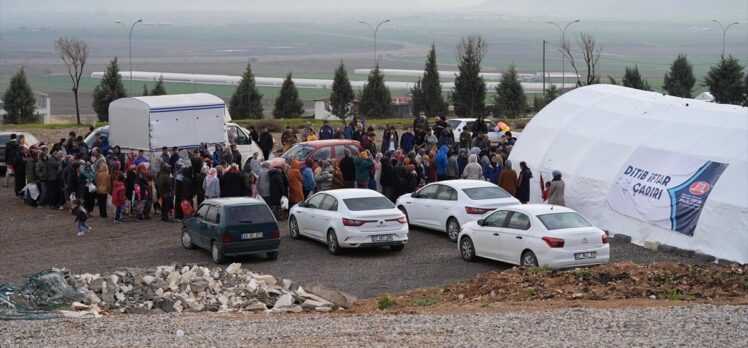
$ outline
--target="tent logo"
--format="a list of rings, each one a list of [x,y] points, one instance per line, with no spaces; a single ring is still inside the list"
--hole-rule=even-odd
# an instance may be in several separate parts
[[[702,195],[708,192],[710,188],[710,184],[706,182],[702,181],[700,181],[693,183],[689,188],[690,193],[691,193],[698,196]]]

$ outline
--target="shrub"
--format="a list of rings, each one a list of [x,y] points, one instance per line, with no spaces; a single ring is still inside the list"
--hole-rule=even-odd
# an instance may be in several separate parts
[[[396,302],[388,297],[389,296],[383,296],[378,302],[378,308],[381,310],[391,308],[397,305],[397,302]]]
[[[430,306],[435,304],[438,302],[434,299],[420,299],[415,302],[415,304],[416,306],[421,307],[426,306]]]

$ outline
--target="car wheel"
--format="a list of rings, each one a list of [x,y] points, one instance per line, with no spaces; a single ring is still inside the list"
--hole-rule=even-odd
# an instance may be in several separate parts
[[[295,240],[301,239],[301,235],[300,235],[298,223],[295,217],[292,215],[289,219],[289,232],[292,239],[297,239]]]
[[[226,262],[226,257],[222,254],[218,248],[218,243],[214,242],[213,241],[211,249],[212,259],[214,263],[218,264],[222,264]]]
[[[397,208],[405,215],[408,225],[410,225],[410,220],[408,216],[408,214],[404,207],[400,206]]]
[[[464,236],[460,242],[460,252],[463,259],[470,262],[474,261],[476,257],[474,245],[470,237]]]
[[[181,240],[182,246],[186,249],[193,249],[196,247],[195,246],[192,242],[191,237],[189,234],[187,227],[182,227]]]
[[[538,262],[535,254],[531,251],[527,251],[522,254],[521,261],[521,266],[537,267],[538,266]]]
[[[405,245],[403,244],[397,244],[395,245],[391,245],[389,246],[390,250],[394,252],[398,252],[404,250]]]
[[[458,221],[454,218],[449,218],[447,222],[447,226],[446,227],[448,235],[451,241],[456,242],[460,232],[460,226]]]
[[[334,230],[329,230],[327,236],[327,243],[328,249],[331,254],[335,255],[340,253],[340,246],[339,246],[336,234]]]
[[[277,251],[273,252],[268,252],[267,254],[267,258],[270,260],[277,260],[278,256],[279,256],[279,252]]]

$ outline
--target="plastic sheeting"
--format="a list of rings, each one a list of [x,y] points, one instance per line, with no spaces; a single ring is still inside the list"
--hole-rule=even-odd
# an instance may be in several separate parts
[[[64,316],[56,310],[70,307],[73,302],[84,300],[88,295],[85,291],[81,291],[68,283],[65,272],[58,270],[50,270],[28,277],[20,284],[6,284],[0,285],[0,320],[19,319],[44,319]]]
[[[633,242],[640,245],[649,240],[742,263],[748,263],[748,108],[673,97],[611,85],[595,85],[575,89],[561,96],[538,113],[522,132],[510,155],[513,164],[517,168],[520,161],[525,161],[534,173],[531,183],[531,202],[541,203],[540,177],[550,181],[552,170],[560,170],[566,183],[566,203],[599,226],[612,232],[630,235]],[[620,214],[612,210],[605,199],[619,171],[635,150],[642,146],[684,154],[697,158],[729,164],[715,185],[703,208],[693,236],[688,236]]]

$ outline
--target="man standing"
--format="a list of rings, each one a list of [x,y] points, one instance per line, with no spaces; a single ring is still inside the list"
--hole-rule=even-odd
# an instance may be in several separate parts
[[[261,133],[259,137],[258,144],[260,148],[263,153],[263,158],[268,161],[273,148],[273,143],[274,141],[271,134],[268,131],[267,127],[263,127]]]
[[[459,143],[459,148],[464,150],[469,151],[472,139],[472,137],[468,128],[469,127],[463,127],[461,134],[460,132]]]
[[[319,140],[326,140],[333,139],[334,135],[334,131],[333,127],[329,125],[329,121],[328,120],[324,120],[323,125],[320,129],[319,134]]]
[[[259,142],[259,135],[257,132],[255,127],[253,126],[249,126],[248,131],[249,129],[249,135],[252,141],[252,142],[257,143]]]
[[[394,151],[398,149],[399,141],[399,137],[395,126],[391,126],[387,129],[386,129],[382,139],[382,145],[379,150],[383,153],[390,151]]]
[[[355,165],[353,159],[350,155],[350,151],[345,149],[344,154],[344,158],[340,160],[340,169],[342,173],[343,177],[344,184],[344,188],[355,188]]]
[[[14,174],[14,167],[20,148],[17,139],[17,135],[14,133],[10,135],[10,140],[6,143],[5,152],[6,173],[5,174],[4,185],[7,189],[10,176]],[[16,176],[16,182],[18,179]]]
[[[488,131],[487,127],[485,123],[484,118],[483,116],[479,116],[475,122],[474,123],[472,129],[472,137],[474,138],[478,136],[480,134],[486,134]]]
[[[415,143],[415,139],[412,130],[412,128],[408,128],[401,138],[400,143],[400,147],[402,150],[404,154],[406,154],[413,150]]]
[[[180,158],[179,155],[179,151],[178,147],[173,147],[172,149],[172,153],[168,160],[168,164],[170,165],[172,169],[177,167],[176,166],[177,162],[179,162]]]

